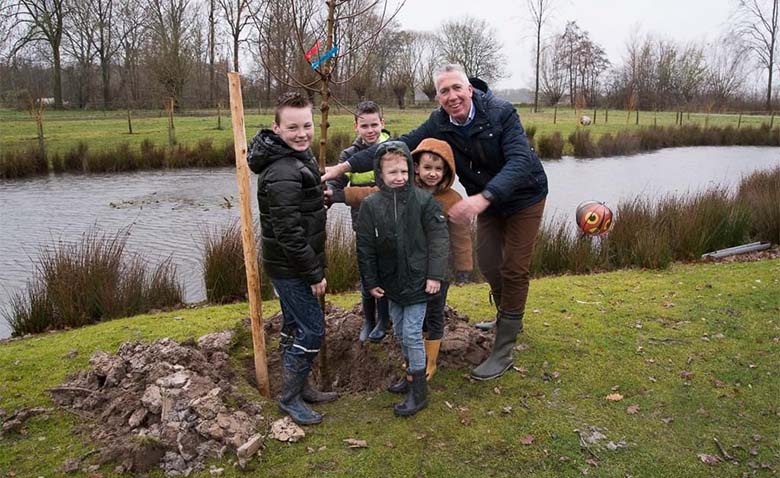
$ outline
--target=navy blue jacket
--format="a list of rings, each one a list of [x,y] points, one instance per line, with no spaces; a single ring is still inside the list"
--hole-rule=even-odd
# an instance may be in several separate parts
[[[399,138],[411,149],[416,148],[423,139],[431,137],[446,141],[453,148],[458,178],[470,196],[486,190],[494,196],[491,205],[483,214],[491,216],[508,216],[533,205],[546,197],[548,190],[547,178],[539,158],[530,146],[516,110],[511,103],[496,97],[491,93],[474,89],[472,99],[475,109],[475,116],[465,136],[449,121],[449,115],[440,107],[432,112],[430,116],[421,126]],[[374,146],[352,156],[348,161],[353,171],[367,171],[373,167]]]

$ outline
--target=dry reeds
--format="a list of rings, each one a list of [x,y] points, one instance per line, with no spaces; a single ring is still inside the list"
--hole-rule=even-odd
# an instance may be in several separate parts
[[[564,140],[559,132],[555,132],[548,136],[542,134],[537,141],[539,156],[544,159],[560,159],[562,156],[564,145]]]

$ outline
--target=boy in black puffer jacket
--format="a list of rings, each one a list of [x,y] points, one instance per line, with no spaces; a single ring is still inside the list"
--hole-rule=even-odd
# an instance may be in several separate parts
[[[315,424],[322,421],[321,415],[307,406],[305,401],[316,403],[337,399],[336,393],[323,393],[313,389],[308,383],[308,376],[324,335],[324,316],[317,297],[323,295],[326,289],[324,252],[326,215],[318,166],[310,149],[313,133],[312,105],[307,98],[297,93],[289,93],[279,98],[272,130],[262,130],[253,138],[249,150],[248,165],[258,176],[258,198],[261,226],[263,267],[268,274],[279,296],[283,317],[281,344],[283,352],[283,385],[278,407],[299,424]]]
[[[376,152],[374,171],[379,191],[368,197],[361,204],[357,232],[358,261],[364,287],[376,298],[387,297],[395,335],[408,365],[406,379],[408,391],[404,402],[394,407],[395,414],[402,416],[412,415],[427,405],[426,359],[422,336],[422,325],[430,295],[438,293],[447,270],[449,249],[447,223],[439,205],[430,193],[414,186],[409,176],[414,169],[411,154],[404,142],[390,141],[381,144]]]

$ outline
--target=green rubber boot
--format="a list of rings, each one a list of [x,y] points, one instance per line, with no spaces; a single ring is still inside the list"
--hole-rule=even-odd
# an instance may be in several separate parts
[[[523,330],[523,314],[500,313],[498,318],[494,345],[490,355],[487,360],[471,371],[471,377],[478,380],[489,380],[499,377],[512,367],[514,363],[512,355],[512,351],[518,334]]]

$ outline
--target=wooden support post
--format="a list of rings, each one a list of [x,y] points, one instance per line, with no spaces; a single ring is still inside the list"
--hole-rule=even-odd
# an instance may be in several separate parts
[[[223,129],[221,119],[221,102],[217,102],[217,130],[221,130]]]
[[[45,105],[41,99],[37,99],[32,101],[31,108],[31,113],[36,122],[37,130],[37,136],[39,152],[39,156],[42,160],[46,161],[47,158],[45,146],[43,122],[43,114]]]
[[[167,103],[166,101],[166,112],[168,116],[168,132],[169,146],[172,147],[176,144],[175,131],[173,112],[174,110],[175,100],[172,96]]]
[[[605,124],[609,123],[608,122],[608,106],[605,110]]]
[[[639,109],[637,108],[635,115],[635,125],[639,125]]]
[[[597,114],[597,109],[598,108],[594,107],[593,114],[592,123],[595,124],[596,124]]]
[[[771,130],[773,128],[774,118],[775,116],[773,112],[772,113],[770,119],[769,129]]]
[[[131,111],[129,107],[128,106],[127,113],[128,133],[128,134],[132,135],[133,133],[131,115]]]
[[[553,124],[556,124],[557,122],[557,104],[554,109],[554,113]]]
[[[738,118],[738,122],[737,129],[740,129],[741,125],[742,115],[741,111]]]
[[[237,72],[228,72],[232,126],[233,130],[236,164],[236,170],[239,193],[242,240],[247,281],[251,326],[254,354],[255,375],[259,391],[266,398],[271,398],[266,357],[262,312],[262,300],[260,290],[260,279],[251,207],[251,194],[247,156],[247,147],[242,96],[241,92],[240,77]]]

